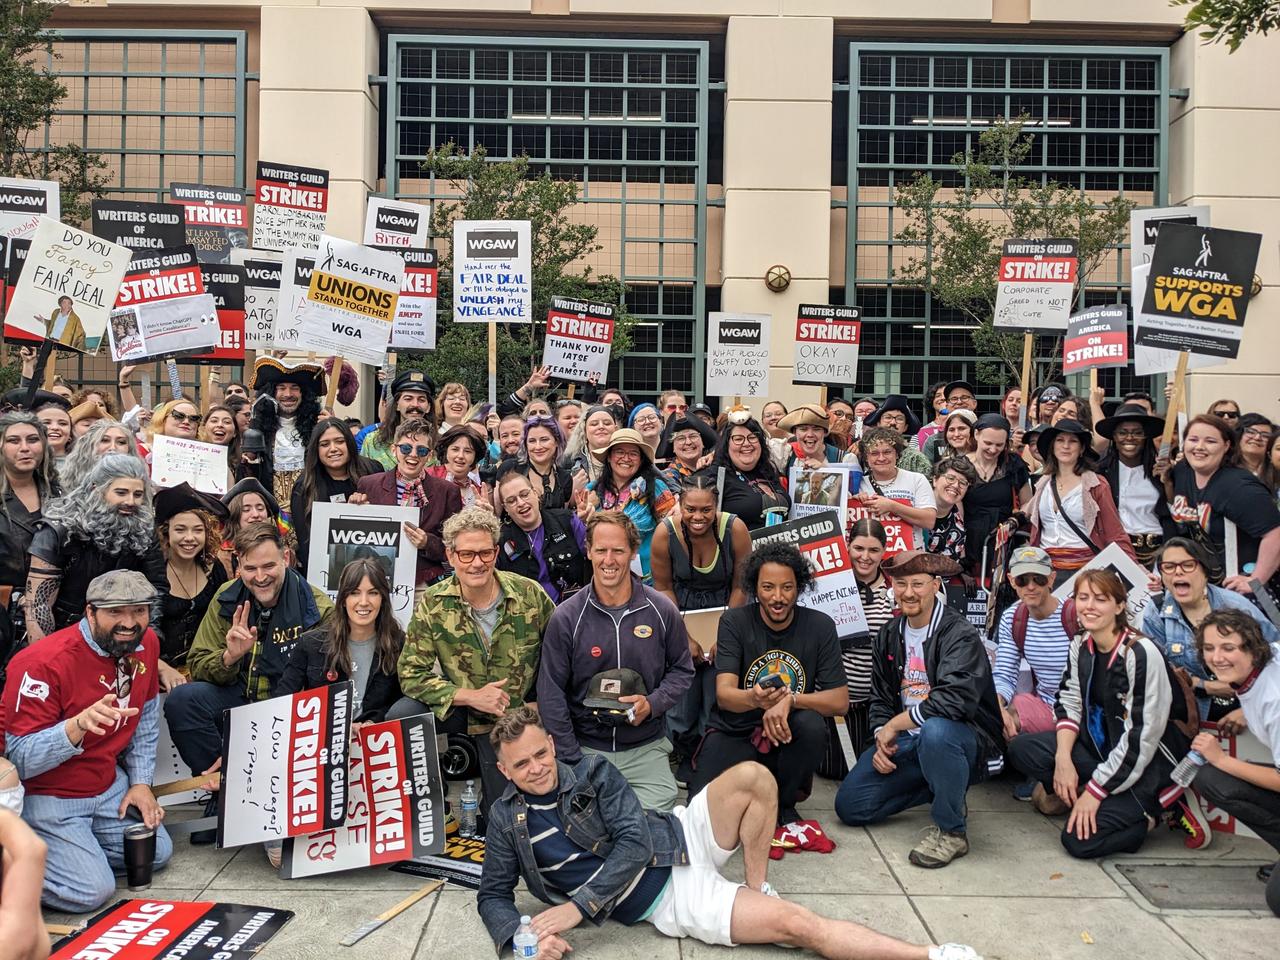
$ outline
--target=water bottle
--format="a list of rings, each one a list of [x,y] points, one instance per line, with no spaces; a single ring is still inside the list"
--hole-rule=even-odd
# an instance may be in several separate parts
[[[516,960],[531,960],[538,955],[538,937],[531,927],[531,917],[525,914],[521,919],[520,925],[513,938],[513,954]]]
[[[1199,751],[1191,750],[1182,761],[1178,763],[1172,771],[1171,778],[1174,783],[1184,788],[1189,788],[1194,780],[1198,770],[1206,764],[1206,759]]]
[[[478,805],[478,797],[472,780],[468,780],[461,796],[461,810],[459,820],[459,835],[463,838],[470,838],[475,836],[477,827]]]

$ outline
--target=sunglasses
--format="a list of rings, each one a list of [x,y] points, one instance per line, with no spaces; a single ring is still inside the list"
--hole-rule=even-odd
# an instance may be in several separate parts
[[[1033,583],[1038,586],[1042,587],[1048,585],[1048,577],[1041,574],[1025,574],[1016,576],[1014,580],[1016,586],[1024,588]]]
[[[454,555],[459,562],[464,565],[472,563],[474,560],[479,559],[484,563],[489,563],[495,560],[497,553],[497,548],[492,548],[485,550],[460,550],[454,551]]]
[[[408,457],[415,454],[420,458],[424,458],[429,456],[431,452],[431,448],[423,445],[416,445],[405,443],[397,444],[397,448],[401,455]]]
[[[199,425],[203,419],[202,415],[198,413],[194,414],[189,414],[178,411],[174,411],[169,414],[169,418],[179,423],[189,423],[195,425]]]
[[[1217,412],[1216,415],[1225,419],[1239,419],[1240,415],[1239,411],[1231,411],[1223,410]]]

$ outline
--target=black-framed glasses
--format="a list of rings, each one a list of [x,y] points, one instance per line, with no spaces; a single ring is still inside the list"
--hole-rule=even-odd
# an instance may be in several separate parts
[[[397,444],[397,448],[401,455],[408,457],[415,454],[421,458],[425,458],[429,456],[431,452],[431,448],[424,445],[416,445],[405,443]]]
[[[1241,435],[1257,439],[1269,439],[1273,431],[1263,427],[1251,427],[1245,429]]]
[[[1041,574],[1023,574],[1015,577],[1014,582],[1017,587],[1024,588],[1033,583],[1037,586],[1043,587],[1048,584],[1048,576]]]
[[[1194,558],[1181,561],[1162,561],[1157,565],[1161,574],[1188,574],[1193,572],[1200,565]]]
[[[744,435],[734,435],[729,438],[730,445],[739,447],[757,445],[759,442],[759,438],[753,434],[746,434]]]
[[[1141,428],[1132,430],[1118,430],[1113,433],[1113,440],[1133,440],[1142,441],[1146,439],[1146,433]]]

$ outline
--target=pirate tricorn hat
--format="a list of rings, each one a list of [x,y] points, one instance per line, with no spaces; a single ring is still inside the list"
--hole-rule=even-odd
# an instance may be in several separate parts
[[[271,393],[278,383],[291,383],[320,396],[324,396],[326,380],[323,367],[317,362],[301,361],[290,364],[274,357],[260,357],[254,364],[251,388],[257,393]]]

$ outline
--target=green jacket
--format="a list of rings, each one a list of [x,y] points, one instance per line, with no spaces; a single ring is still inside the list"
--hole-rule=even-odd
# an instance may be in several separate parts
[[[523,705],[526,693],[532,690],[537,678],[542,636],[555,606],[538,582],[506,571],[494,570],[503,592],[502,612],[487,649],[472,619],[469,605],[463,600],[456,575],[427,588],[411,619],[398,667],[402,693],[431,707],[440,722],[450,715],[458,688],[475,689],[504,678],[511,709]],[[472,713],[468,721],[468,733],[485,733],[492,725],[485,714]]]

